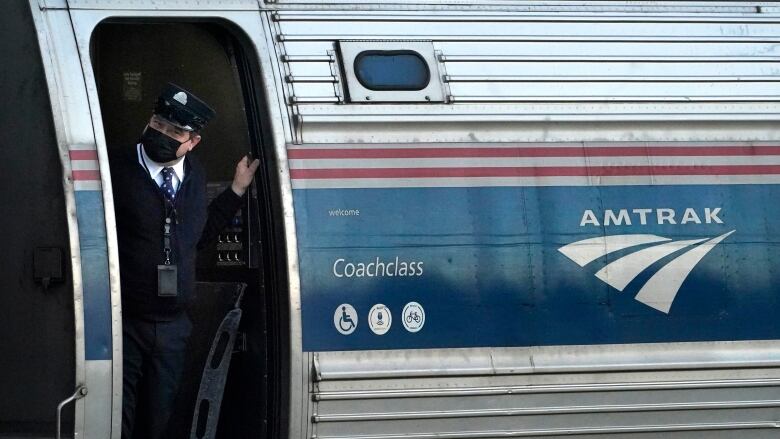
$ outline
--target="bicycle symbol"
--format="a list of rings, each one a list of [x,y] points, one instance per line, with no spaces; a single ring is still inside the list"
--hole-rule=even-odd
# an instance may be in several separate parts
[[[406,330],[413,333],[420,331],[425,323],[425,312],[422,306],[416,302],[409,302],[403,309],[403,325]]]

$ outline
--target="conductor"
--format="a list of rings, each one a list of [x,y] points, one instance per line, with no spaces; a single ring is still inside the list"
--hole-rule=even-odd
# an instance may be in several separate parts
[[[123,403],[122,438],[142,437],[156,439],[164,436],[184,366],[185,352],[192,325],[185,310],[194,288],[196,251],[216,237],[235,215],[259,165],[258,159],[251,162],[246,156],[238,162],[232,184],[207,206],[206,195],[206,179],[202,166],[188,154],[201,142],[201,131],[215,115],[215,111],[195,95],[175,84],[168,84],[158,98],[153,112],[136,145],[111,158],[111,169],[118,237],[123,315]],[[136,425],[136,414],[147,421],[143,425]]]

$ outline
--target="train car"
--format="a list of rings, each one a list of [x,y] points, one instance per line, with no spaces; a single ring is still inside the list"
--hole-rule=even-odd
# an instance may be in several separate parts
[[[780,2],[733,1],[285,0],[19,0],[2,4],[2,161],[0,201],[6,249],[0,284],[0,438],[43,437],[120,438],[122,398],[122,314],[115,212],[109,157],[135,145],[161,87],[169,81],[189,88],[219,112],[195,153],[206,166],[214,195],[230,181],[234,161],[249,153],[263,162],[241,212],[213,245],[199,254],[197,291],[190,312],[196,330],[169,437],[391,439],[546,437],[617,438],[775,438],[780,432],[780,74]],[[202,403],[198,390],[216,328],[241,289],[243,317],[236,336],[216,343],[232,359],[218,408]],[[217,410],[218,425],[203,421]]]

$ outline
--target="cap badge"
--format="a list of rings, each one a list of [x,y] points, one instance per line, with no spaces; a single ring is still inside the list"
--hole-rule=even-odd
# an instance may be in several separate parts
[[[173,99],[177,101],[183,105],[187,105],[187,94],[183,92],[177,92],[173,97]]]

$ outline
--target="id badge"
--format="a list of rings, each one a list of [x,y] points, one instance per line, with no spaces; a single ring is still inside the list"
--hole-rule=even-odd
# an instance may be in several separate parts
[[[157,265],[158,277],[158,297],[173,297],[177,296],[177,265]]]

